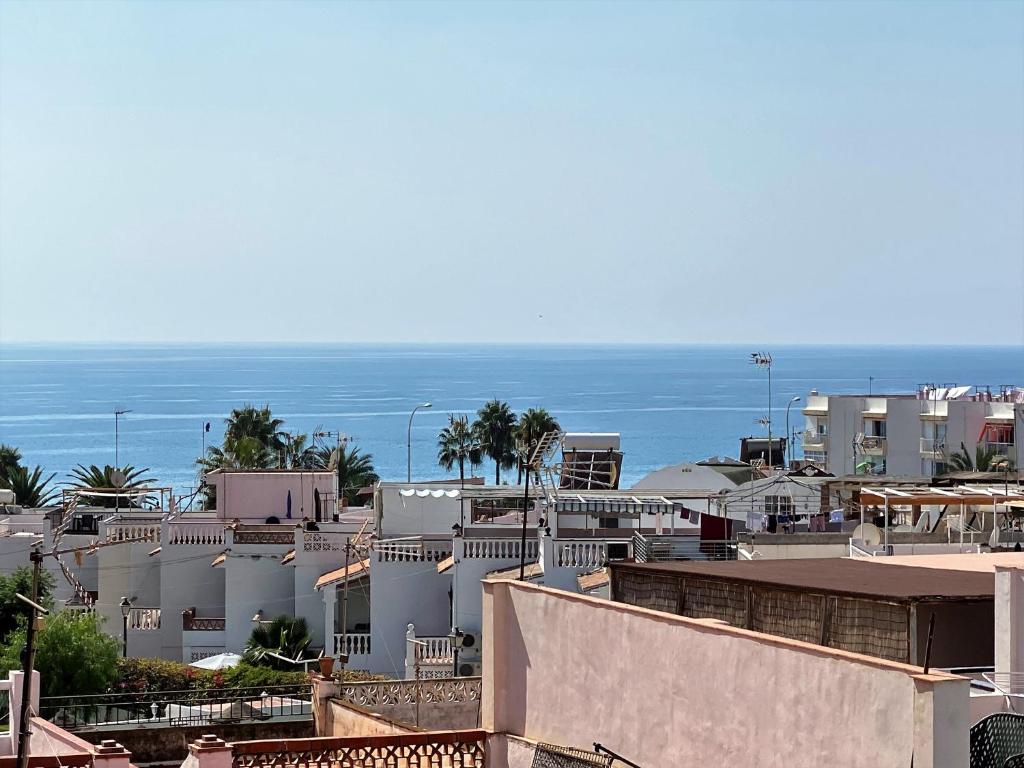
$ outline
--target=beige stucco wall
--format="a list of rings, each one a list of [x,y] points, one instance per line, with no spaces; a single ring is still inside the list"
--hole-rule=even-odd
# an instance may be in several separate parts
[[[515,582],[484,582],[485,619],[482,718],[482,727],[547,742],[576,745],[600,742],[643,766],[664,766],[734,762],[748,766],[796,766],[841,765],[847,768],[906,768],[912,757],[916,768],[960,768],[968,762],[968,681],[944,674],[923,675],[918,668],[724,626]]]

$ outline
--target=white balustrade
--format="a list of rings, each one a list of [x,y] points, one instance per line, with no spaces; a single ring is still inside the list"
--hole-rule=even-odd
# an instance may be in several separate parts
[[[168,545],[223,545],[225,541],[224,525],[220,523],[175,522],[168,525]]]
[[[521,559],[522,541],[517,538],[490,538],[486,539],[474,538],[463,539],[464,548],[463,553],[463,558],[480,559]],[[536,538],[528,538],[526,542],[526,560],[537,560],[539,554],[539,545]]]
[[[344,635],[340,634],[335,634],[334,639],[334,654],[345,653],[349,655],[350,661],[353,656],[370,654],[371,635],[368,633],[348,633]]]
[[[448,636],[437,636],[435,637],[417,637],[416,651],[418,659],[421,664],[452,664],[454,657],[451,640]]]
[[[159,521],[141,522],[128,522],[106,523],[106,542],[114,542],[134,540],[153,543],[159,543],[161,538],[161,527]]]
[[[424,561],[439,562],[451,554],[451,547],[450,542],[427,541],[420,542],[380,540],[375,545],[377,556],[379,562],[405,562]]]
[[[160,616],[161,612],[159,608],[133,608],[129,610],[128,621],[128,626],[130,630],[147,631],[152,631],[159,630],[160,626]]]
[[[607,561],[607,543],[603,541],[580,540],[576,541],[558,540],[555,545],[558,566],[572,568],[595,568],[603,566]]]

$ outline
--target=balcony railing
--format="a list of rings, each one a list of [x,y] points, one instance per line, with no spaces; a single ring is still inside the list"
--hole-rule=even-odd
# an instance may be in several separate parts
[[[800,439],[805,450],[810,449],[815,449],[822,450],[827,440],[827,434],[817,432],[813,430],[806,430],[799,434]]]
[[[419,561],[438,562],[451,555],[451,542],[430,540],[418,541],[393,541],[384,539],[376,542],[374,546],[379,562],[415,562]]]
[[[522,550],[522,542],[520,538],[468,538],[463,540],[463,557],[474,559],[520,559]],[[534,560],[538,559],[539,544],[536,538],[528,538],[526,542],[526,560]]]
[[[945,441],[941,439],[931,438],[920,438],[920,453],[925,454],[942,454],[945,447]]]
[[[369,655],[371,646],[371,635],[368,633],[349,633],[345,634],[335,634],[334,639],[334,655],[336,656],[342,653],[348,654],[351,662],[351,657],[361,655]]]
[[[242,544],[283,545],[294,545],[295,533],[294,527],[277,525],[240,525],[233,533],[233,544]]]
[[[131,608],[128,617],[128,627],[130,630],[143,631],[154,631],[160,629],[160,624],[161,610],[158,608]]]
[[[152,543],[160,543],[161,537],[161,525],[159,519],[137,521],[109,522],[105,524],[106,542],[137,541]]]
[[[600,567],[606,564],[608,559],[608,546],[606,541],[580,540],[558,540],[554,543],[556,558],[556,564],[561,567],[590,569]]]
[[[886,436],[864,436],[861,440],[859,446],[860,452],[864,454],[879,455],[885,452],[886,448]]]
[[[996,455],[1009,457],[1013,455],[1015,450],[1015,444],[1011,442],[1001,442],[985,441],[984,445],[986,449],[991,451]]]
[[[451,638],[447,636],[434,636],[432,637],[417,637],[414,645],[417,660],[422,664],[452,664],[454,660]]]
[[[40,698],[40,715],[66,730],[76,730],[101,726],[193,726],[231,722],[252,722],[277,718],[304,719],[311,717],[310,687],[306,685],[293,686],[261,686],[254,688],[216,689]]]
[[[182,612],[182,627],[183,631],[225,631],[226,619],[222,617],[196,617],[192,611],[187,610]]]
[[[201,523],[190,522],[176,522],[168,524],[168,545],[223,545],[225,541],[224,524],[208,522]]]

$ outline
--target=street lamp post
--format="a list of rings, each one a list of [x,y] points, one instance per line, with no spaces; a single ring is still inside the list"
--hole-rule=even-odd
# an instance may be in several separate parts
[[[787,465],[791,465],[792,461],[792,446],[791,448],[792,435],[790,431],[790,427],[789,414],[791,405],[802,400],[800,396],[795,396],[788,402],[786,409],[786,423],[787,445]]]
[[[127,596],[122,596],[120,603],[120,607],[123,619],[123,631],[122,654],[124,658],[127,658],[128,650],[128,620],[131,609],[131,602]]]
[[[755,352],[750,354],[750,360],[753,365],[767,369],[768,383],[768,415],[767,419],[768,439],[768,467],[770,471],[773,464],[772,422],[771,377],[771,372],[773,360],[770,353],[762,352]]]
[[[413,418],[416,412],[421,409],[430,409],[433,403],[427,402],[416,406],[410,414],[407,433],[407,482],[411,484],[411,433]]]

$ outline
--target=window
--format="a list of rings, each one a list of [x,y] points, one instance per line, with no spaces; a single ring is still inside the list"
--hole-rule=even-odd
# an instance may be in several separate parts
[[[792,497],[788,496],[766,495],[764,498],[764,508],[765,514],[771,515],[788,514],[792,513],[794,508]]]

